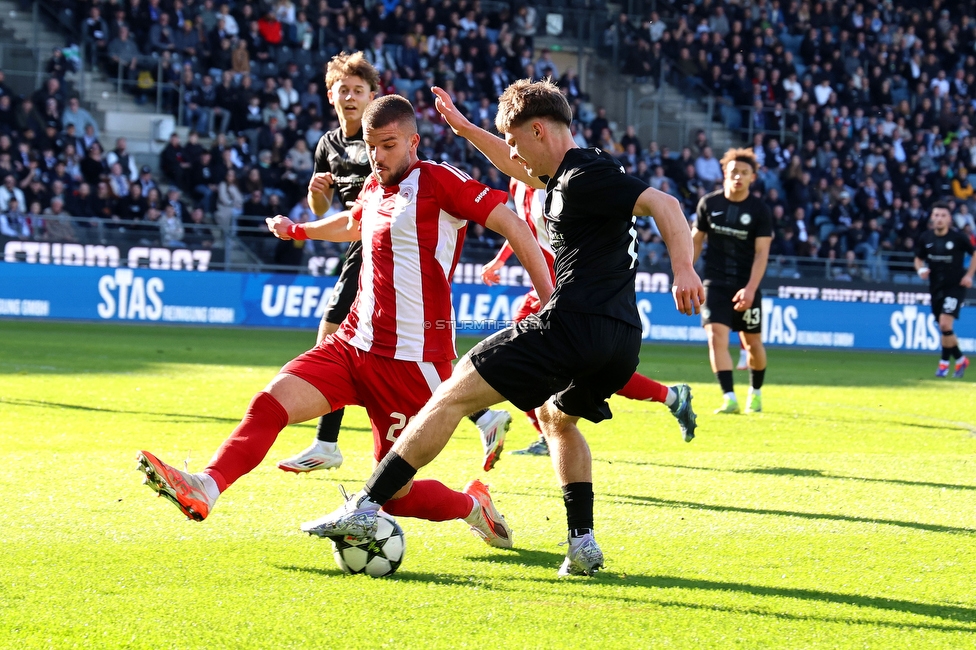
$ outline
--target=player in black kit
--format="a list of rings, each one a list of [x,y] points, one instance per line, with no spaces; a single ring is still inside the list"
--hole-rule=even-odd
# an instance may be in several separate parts
[[[694,253],[696,260],[706,240],[704,281],[706,296],[702,312],[702,323],[707,333],[711,366],[720,384],[723,394],[723,405],[715,413],[740,413],[740,408],[734,392],[732,357],[729,352],[729,333],[734,330],[743,336],[750,373],[750,388],[745,412],[758,412],[762,410],[761,393],[767,361],[761,337],[762,315],[760,284],[765,273],[772,236],[772,217],[768,207],[761,199],[749,193],[758,165],[751,149],[730,149],[720,161],[725,176],[723,188],[706,195],[698,203],[696,224],[693,229]]]
[[[362,490],[336,512],[302,526],[304,531],[324,537],[347,534],[368,537],[376,528],[376,511],[444,448],[463,414],[507,399],[522,410],[536,409],[563,492],[567,514],[569,549],[558,575],[592,574],[603,565],[603,555],[593,536],[593,492],[590,450],[577,425],[581,417],[597,423],[612,416],[605,399],[624,386],[636,369],[641,343],[641,324],[636,307],[636,215],[654,216],[670,252],[675,276],[673,290],[679,312],[697,313],[705,292],[692,264],[692,239],[678,201],[626,174],[618,161],[598,149],[578,149],[570,130],[572,111],[557,87],[549,81],[520,80],[511,85],[500,98],[496,125],[505,141],[473,125],[457,111],[446,92],[435,88],[436,106],[453,130],[476,146],[501,172],[547,191],[545,208],[555,257],[555,288],[550,299],[548,287],[536,287],[544,307],[540,312],[482,341],[461,359],[451,376],[405,429]]]
[[[956,359],[953,377],[962,378],[969,363],[968,358],[960,351],[954,331],[954,321],[959,318],[967,289],[973,286],[973,278],[976,273],[976,257],[973,244],[966,235],[950,227],[952,219],[948,204],[937,203],[933,206],[930,219],[933,227],[920,235],[915,252],[915,267],[920,277],[929,281],[930,285],[932,311],[938,322],[941,333],[942,351],[936,377],[948,377],[951,358]],[[968,253],[972,257],[967,271],[964,266],[964,259]]]
[[[379,74],[360,52],[337,55],[328,63],[325,80],[329,102],[334,108],[341,126],[321,136],[314,155],[314,172],[308,188],[308,202],[314,213],[320,217],[328,211],[337,189],[344,209],[351,208],[371,171],[362,129],[362,116],[379,87]],[[299,473],[339,467],[344,458],[336,445],[345,409],[339,409],[320,418],[314,443],[298,454],[279,462],[278,467],[285,471]],[[349,245],[341,272],[319,326],[316,344],[337,330],[348,314],[358,292],[362,255],[362,242],[353,240]],[[483,469],[489,472],[500,457],[511,418],[507,411],[482,409],[468,416],[478,427],[484,451]]]

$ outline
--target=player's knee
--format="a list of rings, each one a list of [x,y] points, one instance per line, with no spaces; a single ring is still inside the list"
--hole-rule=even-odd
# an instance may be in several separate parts
[[[548,401],[536,410],[540,426],[545,436],[557,436],[570,429],[574,423],[573,419],[561,411],[552,403]]]
[[[954,330],[951,328],[947,329],[941,329],[941,332],[942,336],[946,337],[955,335],[954,334]]]

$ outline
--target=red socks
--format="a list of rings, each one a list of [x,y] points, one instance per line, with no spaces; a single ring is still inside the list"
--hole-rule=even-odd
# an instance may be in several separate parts
[[[530,422],[535,428],[540,435],[542,434],[541,428],[534,409],[530,411],[525,411],[525,415],[526,415]]]
[[[433,521],[447,521],[455,519],[464,519],[470,515],[474,507],[473,498],[464,493],[452,490],[442,483],[436,480],[418,480],[413,483],[410,491],[406,496],[386,502],[382,509],[391,515],[411,517]]]
[[[213,478],[221,492],[242,476],[257,467],[267,454],[281,430],[287,426],[289,419],[288,413],[278,401],[267,392],[258,392],[252,400],[241,422],[216,452],[205,472]]]
[[[640,374],[635,372],[627,383],[617,394],[629,399],[665,403],[668,392],[668,387]]]

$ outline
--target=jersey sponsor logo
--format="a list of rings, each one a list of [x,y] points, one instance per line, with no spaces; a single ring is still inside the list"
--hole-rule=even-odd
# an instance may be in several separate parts
[[[743,225],[747,225],[751,223],[752,219],[750,214],[746,213],[745,213],[740,216],[740,221]]]
[[[715,233],[730,236],[742,240],[747,239],[749,234],[747,230],[742,230],[722,225],[713,225],[712,229]]]
[[[490,188],[485,187],[479,194],[478,194],[474,200],[475,203],[480,203],[480,202],[484,197],[488,195]]]

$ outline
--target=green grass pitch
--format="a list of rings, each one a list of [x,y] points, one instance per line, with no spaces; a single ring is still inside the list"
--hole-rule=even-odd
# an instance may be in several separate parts
[[[0,321],[0,648],[187,648],[382,647],[439,648],[972,648],[976,642],[976,460],[976,401],[971,380],[935,380],[936,357],[771,349],[762,415],[712,416],[721,399],[702,347],[646,346],[641,370],[664,382],[690,381],[700,422],[697,439],[686,445],[664,406],[612,398],[613,421],[583,427],[594,454],[597,535],[608,562],[596,578],[556,579],[566,516],[548,459],[505,455],[494,471],[482,477],[477,430],[464,421],[441,457],[420,473],[459,488],[472,478],[485,478],[515,531],[516,550],[490,549],[459,522],[432,523],[400,518],[407,535],[406,561],[394,577],[379,580],[339,573],[327,542],[302,535],[298,525],[339,505],[338,483],[355,491],[371,471],[371,436],[362,409],[349,409],[340,443],[347,460],[339,470],[298,476],[277,471],[274,462],[306,446],[315,433],[311,423],[286,429],[263,464],[224,494],[208,521],[195,524],[141,485],[133,457],[140,447],[199,471],[278,367],[312,343],[311,332],[199,329],[20,322]],[[535,436],[525,418],[516,413],[507,449],[523,447]],[[747,374],[735,373],[741,401]]]

